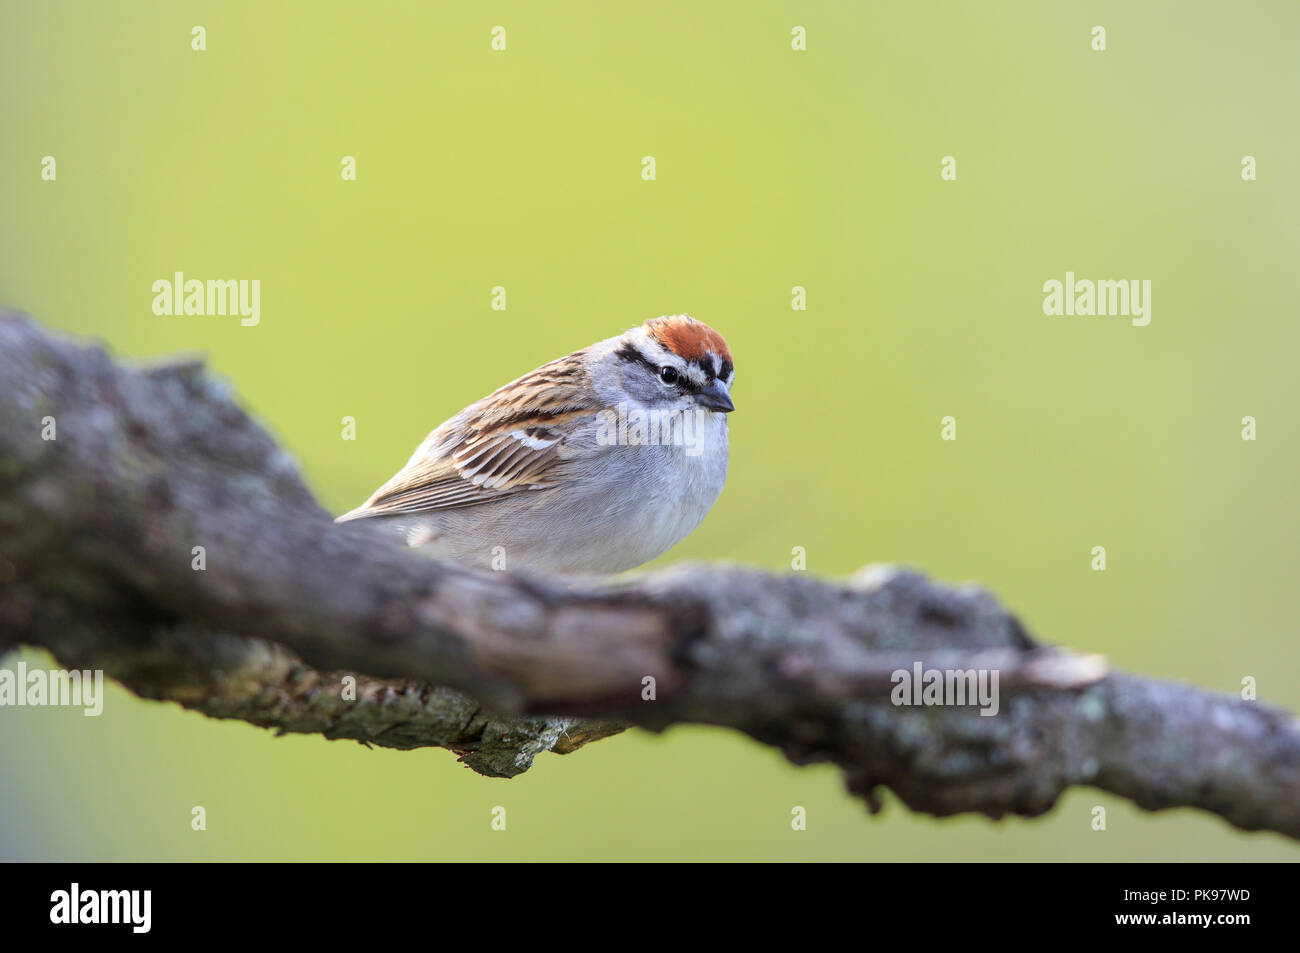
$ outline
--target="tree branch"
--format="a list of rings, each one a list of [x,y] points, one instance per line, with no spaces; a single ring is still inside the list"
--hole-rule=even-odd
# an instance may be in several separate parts
[[[103,351],[52,338],[23,317],[0,318],[0,649],[21,643],[47,648],[65,667],[100,668],[143,697],[173,700],[211,716],[401,748],[446,746],[481,773],[507,777],[527,769],[539,750],[566,752],[634,724],[657,730],[681,721],[732,727],[782,750],[793,762],[831,761],[843,768],[849,787],[876,810],[881,786],[928,814],[1040,815],[1072,784],[1089,784],[1130,798],[1146,809],[1199,806],[1239,826],[1300,836],[1300,724],[1284,710],[1106,670],[1102,660],[1040,645],[986,591],[939,586],[911,572],[868,571],[843,584],[728,567],[688,566],[609,583],[572,583],[471,570],[430,560],[365,521],[336,526],[314,501],[288,458],[196,362],[133,369],[114,364]],[[975,705],[898,706],[890,698],[897,670],[988,670],[999,675],[998,714],[986,718]],[[52,417],[56,439],[42,437]],[[193,568],[201,545],[206,568]]]

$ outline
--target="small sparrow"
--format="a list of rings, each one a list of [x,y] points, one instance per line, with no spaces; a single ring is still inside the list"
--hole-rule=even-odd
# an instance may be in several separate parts
[[[361,506],[337,519],[384,518],[412,545],[457,562],[491,568],[573,574],[620,572],[652,560],[680,541],[700,523],[723,489],[728,463],[728,413],[735,409],[729,393],[735,369],[725,339],[710,327],[686,315],[663,316],[544,365],[491,393],[440,425],[420,445],[405,466]]]

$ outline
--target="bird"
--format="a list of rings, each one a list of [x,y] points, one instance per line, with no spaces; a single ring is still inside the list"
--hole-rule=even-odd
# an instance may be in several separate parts
[[[695,530],[720,496],[727,476],[729,449],[728,416],[736,408],[730,394],[736,368],[723,335],[687,314],[664,315],[536,368],[460,411],[428,434],[403,467],[361,506],[338,517],[336,523],[369,518],[385,522],[411,546],[456,563],[490,569],[572,575],[606,575],[632,569],[661,555]]]

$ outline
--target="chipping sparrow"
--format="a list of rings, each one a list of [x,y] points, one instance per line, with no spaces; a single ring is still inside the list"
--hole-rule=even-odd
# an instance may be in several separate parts
[[[619,572],[656,558],[686,536],[699,524],[722,490],[728,465],[728,428],[725,415],[735,409],[728,392],[735,372],[727,344],[715,330],[686,315],[663,316],[542,366],[493,392],[443,423],[422,442],[405,466],[362,506],[338,518],[338,522],[373,517],[389,521],[412,546],[427,546],[432,554],[477,566],[569,573]]]

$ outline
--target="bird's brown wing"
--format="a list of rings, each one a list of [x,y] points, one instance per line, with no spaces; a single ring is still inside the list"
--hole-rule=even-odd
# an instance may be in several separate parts
[[[338,518],[338,522],[375,516],[404,514],[489,503],[519,492],[546,489],[563,480],[564,464],[573,454],[565,439],[581,419],[600,409],[591,405],[590,388],[570,370],[573,361],[567,359],[546,365],[479,401],[435,430],[412,459],[360,507]]]

